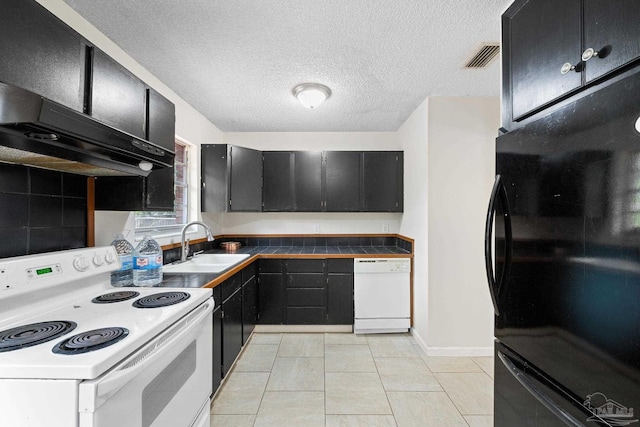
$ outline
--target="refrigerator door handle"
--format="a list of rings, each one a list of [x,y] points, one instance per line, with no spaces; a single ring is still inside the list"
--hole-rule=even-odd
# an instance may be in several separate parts
[[[509,357],[500,351],[497,352],[499,358],[507,369],[524,388],[557,417],[567,425],[574,427],[585,427],[585,425],[568,413],[551,398],[542,392],[528,377],[526,373],[517,367],[511,361]]]
[[[484,247],[485,257],[485,265],[490,293],[496,317],[500,314],[498,303],[498,297],[501,289],[506,283],[511,260],[512,237],[511,230],[511,221],[506,190],[502,184],[501,175],[497,174],[490,198],[487,215],[485,229],[485,243]],[[504,213],[505,239],[505,259],[503,268],[498,283],[496,280],[493,267],[492,250],[492,241],[494,218],[497,199],[502,205]]]

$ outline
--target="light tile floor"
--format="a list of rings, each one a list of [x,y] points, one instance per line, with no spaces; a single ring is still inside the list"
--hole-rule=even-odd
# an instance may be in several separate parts
[[[493,425],[493,357],[428,357],[409,334],[358,335],[333,333],[321,334],[277,334],[255,333],[212,403],[211,426],[220,427],[339,427],[388,427],[435,426],[485,427]]]

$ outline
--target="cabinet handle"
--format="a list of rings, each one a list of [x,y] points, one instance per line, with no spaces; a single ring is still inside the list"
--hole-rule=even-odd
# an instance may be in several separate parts
[[[586,62],[587,61],[591,59],[593,57],[597,57],[599,54],[600,53],[592,48],[587,48],[582,54],[581,59]]]
[[[563,64],[560,71],[563,76],[571,71],[581,72],[582,66],[581,68],[580,64],[576,65],[572,65],[572,64],[568,62],[564,64]]]

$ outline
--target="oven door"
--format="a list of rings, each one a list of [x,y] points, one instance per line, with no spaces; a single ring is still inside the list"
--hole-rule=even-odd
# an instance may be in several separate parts
[[[213,301],[209,300],[200,306],[148,343],[102,377],[81,383],[79,389],[79,427],[162,427],[193,426],[201,416],[201,408],[208,402],[212,389],[212,315]]]

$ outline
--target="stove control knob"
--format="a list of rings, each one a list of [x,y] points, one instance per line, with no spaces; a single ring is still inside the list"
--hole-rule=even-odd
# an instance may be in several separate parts
[[[73,264],[74,268],[78,271],[83,272],[89,269],[90,265],[86,258],[82,256],[78,256],[73,260]]]
[[[103,265],[105,261],[103,257],[98,254],[97,254],[93,257],[92,261],[94,265],[99,266]]]
[[[111,264],[115,262],[116,260],[112,252],[107,252],[105,256],[105,261],[108,263],[106,264]]]

